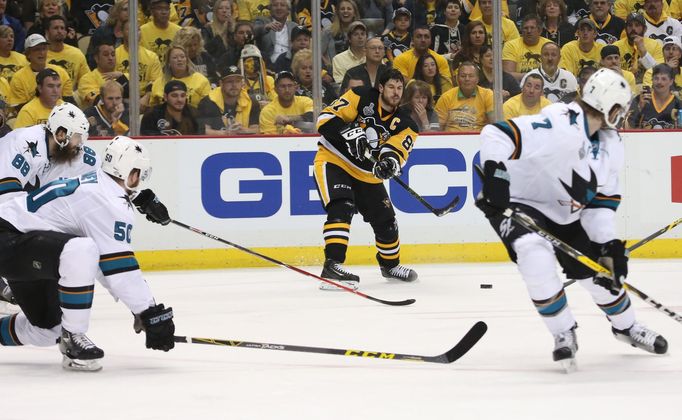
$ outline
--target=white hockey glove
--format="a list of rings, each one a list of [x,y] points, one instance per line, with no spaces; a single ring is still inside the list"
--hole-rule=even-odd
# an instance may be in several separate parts
[[[397,160],[393,157],[385,157],[375,163],[372,170],[375,177],[380,178],[378,179],[386,180],[394,177],[400,175],[401,171],[400,165]]]
[[[364,160],[365,151],[369,148],[367,137],[363,128],[356,122],[354,122],[343,129],[340,133],[346,144],[349,154],[359,160]]]

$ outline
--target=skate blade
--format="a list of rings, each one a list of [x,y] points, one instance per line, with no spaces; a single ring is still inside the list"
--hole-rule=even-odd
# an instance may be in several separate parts
[[[330,291],[344,291],[344,289],[338,287],[331,284],[325,282],[321,282],[319,286],[319,290]],[[336,282],[348,287],[352,289],[353,290],[357,290],[359,286],[358,282],[352,281],[345,281],[335,280]]]
[[[0,314],[7,315],[12,315],[17,313],[20,312],[20,307],[17,305],[15,305],[5,301],[0,301]]]
[[[558,361],[558,362],[564,371],[564,373],[569,374],[577,371],[577,363],[575,359],[576,358],[567,358],[569,359],[565,359]]]
[[[62,365],[63,369],[72,371],[93,372],[100,371],[102,367],[97,360],[89,360],[71,359],[63,355]]]

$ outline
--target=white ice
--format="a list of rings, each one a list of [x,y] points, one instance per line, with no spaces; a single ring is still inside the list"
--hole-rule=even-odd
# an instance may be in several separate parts
[[[406,307],[384,306],[346,292],[319,292],[316,280],[282,268],[146,273],[158,301],[174,307],[177,335],[430,355],[436,355],[452,347],[475,322],[482,319],[490,326],[487,334],[469,353],[451,365],[447,365],[189,344],[179,344],[169,353],[144,349],[144,338],[132,331],[132,316],[121,303],[115,303],[101,286],[96,293],[89,336],[105,350],[104,369],[99,373],[66,372],[60,367],[61,355],[57,348],[0,347],[0,379],[4,385],[0,398],[0,419],[118,419],[393,419],[613,419],[678,418],[682,388],[682,325],[632,296],[639,320],[668,338],[670,348],[668,356],[651,355],[615,340],[605,317],[578,284],[567,288],[568,299],[579,324],[578,372],[566,376],[551,359],[553,341],[531,303],[513,264],[416,265],[421,280],[413,284],[390,283],[381,278],[377,267],[352,267],[362,277],[361,292],[385,299],[416,298],[416,304]],[[682,312],[682,260],[633,260],[628,281],[677,312]],[[493,289],[480,289],[480,283],[492,283]],[[305,267],[316,274],[320,267]]]

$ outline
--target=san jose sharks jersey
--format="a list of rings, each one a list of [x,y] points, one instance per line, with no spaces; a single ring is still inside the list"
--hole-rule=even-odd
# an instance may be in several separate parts
[[[135,315],[155,304],[152,294],[143,277],[131,246],[131,237],[135,215],[127,192],[108,175],[99,170],[78,177],[55,180],[30,193],[21,195],[0,205],[0,216],[21,232],[44,231],[55,231],[90,238],[96,243],[100,253],[100,274],[97,278],[103,286],[107,288],[115,299],[120,299]]]
[[[387,113],[382,107],[379,90],[373,88],[365,87],[357,87],[347,92],[320,113],[317,123],[318,130],[322,136],[319,141],[319,146],[315,161],[323,160],[333,163],[342,168],[352,176],[361,181],[369,183],[379,183],[383,182],[372,174],[373,164],[367,159],[359,160],[349,154],[344,140],[340,134],[341,129],[356,120],[365,131],[369,144],[371,154],[378,159],[385,156],[392,156],[399,162],[401,166],[405,164],[417,138],[418,128],[416,124],[405,111],[398,109],[392,113]]]
[[[76,158],[70,162],[56,164],[50,160],[48,149],[48,133],[43,124],[29,127],[16,129],[10,132],[0,140],[0,202],[6,201],[17,193],[25,189],[29,184],[35,187],[61,177],[70,177],[80,175],[99,168],[100,163],[94,150],[84,145]]]
[[[583,109],[575,102],[568,104],[557,103],[544,108],[540,114],[520,117],[486,126],[481,133],[481,163],[490,160],[505,162],[510,176],[510,191],[511,201],[533,207],[558,224],[564,225],[572,223],[580,219],[589,235],[602,241],[615,238],[615,211],[621,199],[618,174],[624,163],[624,149],[622,141],[616,130],[599,130],[591,139],[587,134],[586,118]],[[585,222],[582,215],[585,210],[595,210],[588,218],[593,222]]]

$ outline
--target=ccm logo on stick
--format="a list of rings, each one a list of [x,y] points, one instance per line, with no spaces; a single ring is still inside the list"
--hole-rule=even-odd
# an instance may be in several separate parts
[[[290,151],[286,162],[277,156],[266,152],[233,152],[221,153],[210,156],[203,162],[201,169],[201,197],[203,206],[207,213],[216,218],[263,218],[272,216],[281,211],[283,202],[290,202],[290,209],[283,209],[292,216],[303,215],[323,215],[324,211],[317,195],[312,169],[315,151]],[[443,166],[450,172],[467,172],[472,175],[473,197],[480,189],[480,181],[471,169],[473,164],[478,162],[478,154],[476,154],[471,165],[467,165],[464,155],[458,150],[450,148],[413,150],[409,158],[408,163],[403,169],[402,180],[409,184],[410,170],[416,166]],[[423,196],[435,207],[446,205],[459,195],[462,199],[454,211],[460,210],[466,201],[467,186],[455,186],[447,185],[447,180],[435,177],[428,182],[435,185],[444,184],[445,195],[437,196]],[[406,213],[429,213],[426,209],[403,189],[391,182],[390,196],[395,208]]]

